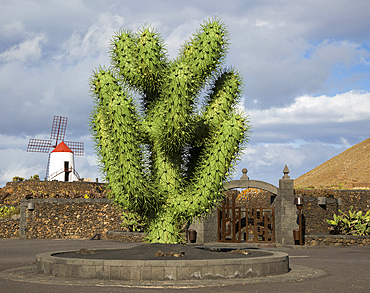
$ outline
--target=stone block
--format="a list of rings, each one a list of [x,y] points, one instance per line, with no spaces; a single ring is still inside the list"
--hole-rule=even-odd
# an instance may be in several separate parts
[[[214,276],[214,270],[213,265],[209,265],[202,267],[202,274],[201,272],[202,279],[212,279],[216,278]]]
[[[133,266],[128,268],[130,268],[130,280],[135,281],[140,281],[141,279],[141,267],[135,267]]]
[[[225,278],[225,267],[221,265],[214,265],[213,268],[213,274],[215,278]]]
[[[153,269],[152,267],[148,267],[142,266],[141,268],[140,266],[141,280],[145,281],[149,281],[152,280],[152,269]],[[133,266],[132,268],[134,268]]]
[[[190,266],[189,269],[189,277],[192,279],[201,279],[203,278],[202,271],[202,267],[200,266]]]
[[[116,280],[120,280],[121,278],[121,269],[123,268],[116,266],[110,266],[110,279]],[[130,273],[127,278],[128,280],[130,276]]]
[[[76,265],[72,265],[68,264],[65,269],[65,278],[76,278],[76,277],[79,273],[80,272],[80,268],[81,266]]]
[[[83,275],[85,279],[94,279],[96,275],[96,273],[95,266],[89,266],[83,265],[85,266],[82,266],[81,270],[80,270]]]
[[[55,264],[51,264],[50,270],[51,270],[53,276],[63,278],[65,278],[66,272],[66,265],[64,264],[53,263]]]
[[[164,268],[164,279],[167,280],[177,280],[177,268],[172,266],[167,266],[165,267]]]
[[[184,266],[182,267],[178,267],[177,270],[177,280],[188,280],[190,277],[190,273],[189,275],[190,269],[188,266]]]
[[[131,276],[131,271],[132,267],[129,267],[123,266],[121,267],[120,268],[120,279],[123,280],[130,280]]]
[[[228,278],[240,278],[244,276],[245,269],[245,265],[239,264],[229,264],[224,266],[225,272],[225,277]]]
[[[110,277],[110,267],[108,266],[97,266],[95,267],[96,273],[96,278],[99,279],[109,279]]]
[[[164,268],[166,267],[155,266],[153,268],[152,266],[151,276],[151,280],[164,280],[165,274],[165,270]]]

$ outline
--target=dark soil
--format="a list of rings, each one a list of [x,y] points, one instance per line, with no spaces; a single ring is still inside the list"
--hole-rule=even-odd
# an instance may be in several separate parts
[[[258,257],[271,255],[271,253],[254,248],[240,248],[238,249],[249,253],[248,254],[238,253],[229,252],[237,249],[233,248],[222,248],[200,247],[196,247],[174,244],[165,244],[154,243],[150,244],[144,244],[128,249],[96,250],[90,250],[82,249],[78,251],[66,252],[52,254],[56,257],[70,258],[91,259],[118,260],[193,260],[214,259],[245,258]],[[183,254],[183,257],[167,256],[162,256],[154,257],[158,251],[168,254],[172,253]]]

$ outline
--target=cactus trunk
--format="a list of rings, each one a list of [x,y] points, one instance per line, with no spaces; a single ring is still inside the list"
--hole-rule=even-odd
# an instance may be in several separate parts
[[[146,222],[147,242],[181,243],[181,227],[196,217],[206,214],[223,198],[222,189],[223,182],[230,174],[248,140],[250,125],[247,116],[235,107],[242,96],[242,78],[235,68],[222,69],[228,45],[228,34],[224,24],[218,20],[213,19],[204,23],[192,38],[184,44],[177,59],[169,60],[167,56],[165,46],[158,32],[150,28],[144,28],[135,33],[128,30],[121,31],[112,39],[111,54],[112,65],[110,69],[100,68],[94,71],[91,80],[91,90],[96,105],[91,117],[91,129],[102,171],[117,204],[124,209],[140,216]],[[200,95],[207,91],[203,105],[199,105]]]

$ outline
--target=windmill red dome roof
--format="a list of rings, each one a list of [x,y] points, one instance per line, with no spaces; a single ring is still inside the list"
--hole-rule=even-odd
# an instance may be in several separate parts
[[[73,151],[62,141],[52,152],[52,153],[55,152],[68,152],[73,153]]]

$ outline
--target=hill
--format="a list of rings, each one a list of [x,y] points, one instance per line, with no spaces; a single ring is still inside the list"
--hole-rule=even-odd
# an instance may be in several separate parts
[[[357,144],[329,160],[318,166],[312,170],[297,178],[294,183],[295,188],[332,188],[337,189],[370,188],[370,138],[369,138]]]

